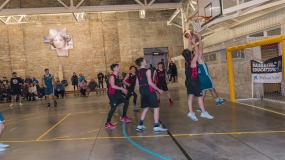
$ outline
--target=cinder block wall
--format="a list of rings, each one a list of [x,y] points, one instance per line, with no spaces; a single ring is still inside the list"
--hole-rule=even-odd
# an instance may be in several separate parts
[[[95,78],[99,71],[102,71],[103,73],[110,72],[109,66],[113,63],[119,63],[121,66],[121,71],[128,71],[129,66],[134,64],[134,60],[139,57],[143,56],[143,48],[168,47],[170,57],[178,56],[183,48],[183,41],[181,37],[182,29],[172,26],[167,26],[166,20],[173,14],[174,10],[167,11],[158,11],[148,12],[146,19],[139,19],[139,12],[130,12],[103,14],[87,14],[86,21],[76,22],[72,15],[62,16],[44,16],[36,17],[38,23],[31,23],[16,25],[5,25],[0,22],[0,77],[4,76],[11,77],[11,72],[14,71],[18,72],[18,75],[25,77],[26,75],[33,76],[38,78],[43,75],[45,68],[49,68],[51,72],[56,76],[58,75],[59,65],[61,63],[63,70],[63,75],[70,81],[73,72],[81,73],[85,75],[88,80]],[[69,57],[57,57],[56,52],[51,50],[49,43],[44,43],[43,37],[48,35],[51,28],[66,28],[68,34],[73,35],[74,45],[74,49],[69,51]]]

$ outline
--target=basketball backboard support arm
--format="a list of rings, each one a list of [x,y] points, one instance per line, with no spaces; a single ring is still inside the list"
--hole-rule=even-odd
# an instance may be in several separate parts
[[[236,6],[225,9],[223,9],[223,14],[227,14],[231,13],[244,9],[260,4],[270,1],[271,0],[254,0],[252,1],[240,4]]]

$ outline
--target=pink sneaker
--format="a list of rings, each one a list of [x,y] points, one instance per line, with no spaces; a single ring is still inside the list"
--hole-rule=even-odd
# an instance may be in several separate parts
[[[105,128],[114,129],[117,127],[111,123],[109,123],[105,125]]]
[[[169,100],[170,105],[171,104],[173,104],[175,103],[171,100]]]
[[[124,122],[128,123],[132,122],[131,118],[130,120],[126,115],[125,117],[121,117],[120,120]]]

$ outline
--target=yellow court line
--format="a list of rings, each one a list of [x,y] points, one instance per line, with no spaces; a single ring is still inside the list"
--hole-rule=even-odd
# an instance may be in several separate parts
[[[99,130],[101,129],[95,129],[97,130],[93,130],[86,132],[89,133],[94,132]]]
[[[112,124],[115,125],[119,122],[115,122],[115,123]]]
[[[53,138],[54,139],[60,139],[69,138],[71,136],[63,136],[65,137],[61,137]]]
[[[278,114],[284,116],[285,116],[285,114],[284,113],[278,112],[272,110],[266,109],[252,105],[247,104],[238,102],[234,102],[240,104],[247,106],[248,106],[262,110],[273,113]]]
[[[10,124],[19,122],[27,120],[31,120],[34,119],[47,117],[52,116],[61,115],[65,115],[65,113],[61,113],[63,114],[55,114],[43,116],[36,117],[25,119],[15,121],[7,123],[5,123],[5,125],[9,125]],[[99,111],[100,110],[90,110],[92,111],[84,112],[74,112],[70,114],[76,114],[87,113]]]
[[[206,133],[188,134],[173,134],[174,137],[180,137],[195,136],[214,135],[233,135],[252,134],[264,134],[281,133],[285,133],[285,130],[281,130],[279,131],[269,131],[245,132],[226,132]],[[9,142],[13,143],[12,142],[18,143],[16,142],[43,142],[60,141],[64,141],[81,140],[85,140],[104,139],[123,139],[127,138],[123,136],[107,137],[101,136],[103,137],[96,137],[78,138],[56,138],[44,140],[14,140],[8,141],[10,140],[5,141],[1,141],[6,143]],[[161,134],[163,135],[158,135],[140,136],[130,136],[130,138],[146,138],[165,137],[169,137],[169,135],[167,134]]]
[[[62,119],[52,127],[38,138],[37,141],[41,139],[42,138],[47,134],[58,125],[68,117],[72,114],[70,113]]]
[[[16,119],[23,118],[21,117],[29,116],[33,114],[39,113],[46,112],[46,110],[38,112],[27,114],[28,115],[19,116],[19,117],[6,120],[5,121],[5,122],[10,121]]]

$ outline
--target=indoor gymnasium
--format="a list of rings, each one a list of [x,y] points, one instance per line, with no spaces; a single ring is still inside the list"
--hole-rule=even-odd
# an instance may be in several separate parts
[[[221,160],[285,160],[285,98],[284,79],[285,59],[282,55],[285,51],[285,0],[0,0],[0,156],[0,160]]]

